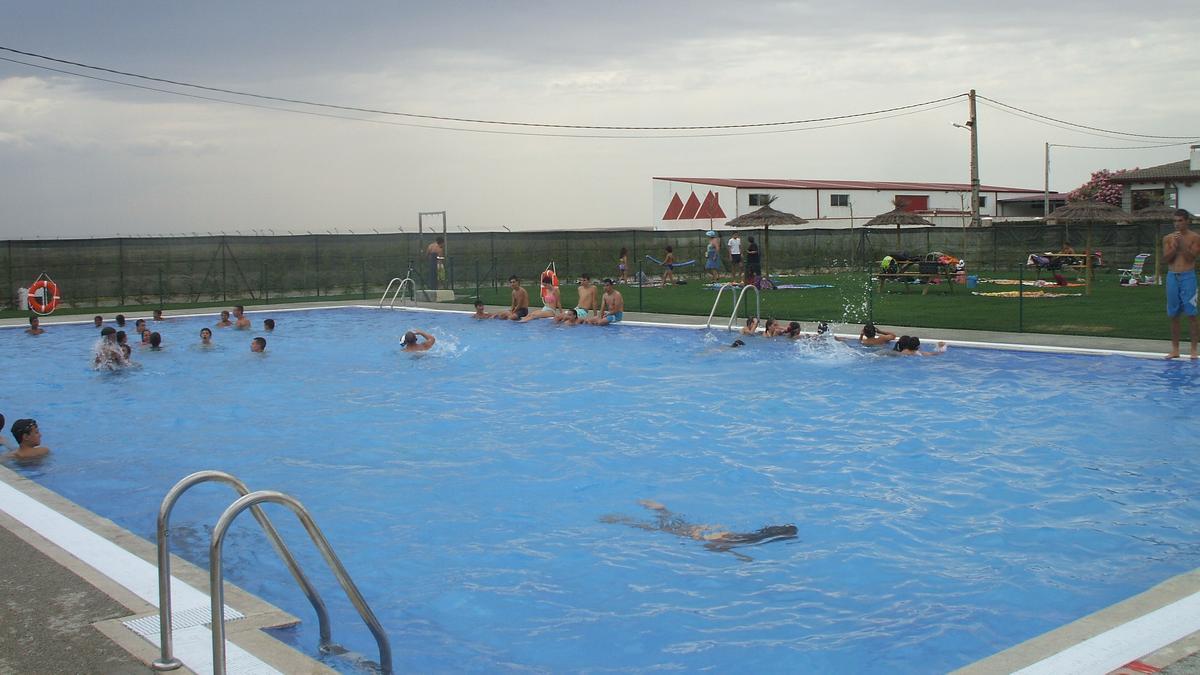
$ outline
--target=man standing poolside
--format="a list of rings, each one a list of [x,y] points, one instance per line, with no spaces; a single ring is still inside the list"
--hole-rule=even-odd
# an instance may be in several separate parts
[[[604,279],[604,293],[602,297],[602,307],[600,315],[589,320],[595,325],[609,325],[622,321],[624,305],[622,295],[616,290],[613,279]]]
[[[1199,359],[1198,342],[1200,331],[1197,321],[1197,279],[1195,269],[1196,258],[1200,255],[1200,234],[1189,230],[1190,212],[1179,208],[1174,215],[1175,232],[1165,236],[1163,240],[1163,254],[1168,266],[1166,289],[1167,293],[1167,313],[1171,320],[1171,330],[1172,350],[1165,358],[1171,359],[1180,357],[1181,315],[1188,315],[1190,334],[1190,359]]]
[[[740,233],[735,231],[726,243],[730,254],[731,267],[735,280],[741,272],[741,246]]]

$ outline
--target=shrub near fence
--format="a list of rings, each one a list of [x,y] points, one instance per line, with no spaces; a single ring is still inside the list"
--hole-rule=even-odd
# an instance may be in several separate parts
[[[342,298],[377,299],[391,278],[403,276],[411,263],[418,288],[431,287],[430,268],[422,253],[435,234],[394,233],[349,235],[164,237],[67,240],[10,240],[0,252],[0,278],[7,281],[6,306],[15,308],[16,288],[28,286],[44,271],[59,284],[67,308],[276,300],[288,298]],[[967,229],[948,227],[905,229],[868,229],[743,231],[743,243],[751,235],[764,245],[765,261],[770,273],[862,272],[863,278],[884,255],[904,251],[917,256],[938,250],[968,260],[968,272],[981,275],[1018,268],[1030,252],[1059,250],[1065,240],[1082,252],[1089,236],[1088,226],[1050,226],[1034,221],[998,223],[991,227]],[[494,233],[451,233],[447,235],[447,284],[468,297],[483,288],[502,289],[511,273],[532,283],[549,262],[556,265],[560,278],[572,279],[587,271],[597,279],[617,275],[618,250],[628,247],[632,275],[642,266],[649,275],[660,271],[645,256],[663,257],[665,246],[673,246],[678,260],[698,259],[694,271],[701,272],[707,239],[703,230],[677,231],[616,230]],[[1107,268],[1126,267],[1137,253],[1154,252],[1157,240],[1171,229],[1169,225],[1097,225],[1090,232],[1093,248],[1103,250]],[[723,250],[730,231],[722,229]]]

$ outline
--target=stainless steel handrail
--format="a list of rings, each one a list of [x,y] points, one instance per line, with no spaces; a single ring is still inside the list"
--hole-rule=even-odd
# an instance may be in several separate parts
[[[409,277],[401,278],[397,277],[390,280],[380,300],[378,307],[382,308],[390,291],[392,293],[393,284],[399,282],[393,295],[389,308],[393,308],[400,293],[402,293],[406,285],[411,288],[415,289],[415,282]]]
[[[725,283],[718,289],[718,293],[705,325],[706,328],[711,327],[711,322],[719,304],[721,298],[726,289],[731,289],[736,288],[737,284],[729,283]],[[734,296],[731,292],[731,300],[734,300]]]
[[[755,319],[761,319],[761,297],[758,287],[752,284],[749,284],[744,286],[738,295],[728,324],[726,329],[731,329],[736,318],[743,298],[748,290],[753,290],[756,297],[756,306]]]
[[[157,543],[159,583],[160,658],[152,663],[152,667],[157,671],[175,670],[183,664],[173,656],[170,556],[168,539],[170,514],[175,504],[185,491],[198,484],[210,481],[222,482],[229,485],[242,496],[249,494],[249,489],[242,481],[230,474],[219,471],[207,470],[193,473],[176,483],[168,492],[160,506],[157,522]],[[283,560],[317,613],[320,637],[320,647],[323,651],[330,646],[331,634],[327,609],[317,590],[304,574],[266,515],[259,507],[254,506],[252,513],[263,529],[272,545]]]
[[[222,547],[225,535],[232,522],[241,512],[262,502],[271,502],[287,506],[299,519],[340,584],[377,641],[380,654],[380,667],[383,675],[393,675],[390,643],[379,622],[307,510],[299,501],[289,495],[276,491],[257,491],[242,496],[227,508],[218,519],[213,531],[210,546],[210,593],[212,606],[213,668],[214,675],[225,675],[225,639],[223,609],[223,596]]]

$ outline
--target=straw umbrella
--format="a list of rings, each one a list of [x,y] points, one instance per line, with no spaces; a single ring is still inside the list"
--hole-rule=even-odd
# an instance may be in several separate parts
[[[1089,296],[1091,292],[1092,270],[1092,227],[1096,222],[1105,223],[1127,222],[1131,219],[1131,215],[1115,205],[1089,200],[1071,202],[1053,211],[1047,219],[1046,223],[1059,224],[1084,223],[1088,224],[1088,233],[1085,247],[1085,268],[1086,292]]]
[[[864,227],[887,225],[896,225],[896,244],[898,250],[901,245],[901,227],[905,225],[933,227],[935,224],[915,213],[909,212],[898,206],[894,210],[875,216],[866,223]]]
[[[764,233],[763,237],[762,258],[763,275],[766,276],[766,252],[769,235],[769,227],[773,225],[800,225],[808,223],[809,221],[793,214],[779,211],[769,206],[778,198],[772,195],[768,200],[768,204],[760,208],[727,221],[725,226],[736,229],[762,229]]]

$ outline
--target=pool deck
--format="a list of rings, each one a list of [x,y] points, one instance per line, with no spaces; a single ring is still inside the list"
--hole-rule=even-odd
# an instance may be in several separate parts
[[[156,599],[151,590],[117,580],[125,569],[155,564],[154,545],[4,467],[0,467],[0,579],[4,611],[0,613],[0,673],[68,672],[79,673],[152,673],[149,663],[158,656],[156,637],[143,638],[131,624],[157,620]],[[958,670],[965,675],[990,675],[994,673],[1165,673],[1169,675],[1200,675],[1200,569],[1173,578],[1131,598]],[[227,613],[232,607],[246,617],[229,623],[230,672],[333,672],[268,636],[261,627],[292,624],[297,619],[227,583]],[[1165,341],[1021,333],[1002,333],[889,326],[892,331],[965,346],[987,346],[1162,358],[1170,344]],[[206,590],[208,572],[173,557],[172,570],[175,583]],[[705,318],[625,312],[626,322],[703,327]],[[211,658],[204,660],[206,628],[200,625],[191,646],[194,660],[184,660],[198,672],[211,672]],[[318,307],[365,305],[361,301],[253,307],[247,314],[278,313]],[[106,570],[96,551],[109,543],[131,556],[116,573]],[[47,329],[58,323],[91,323],[91,314],[43,319]],[[418,303],[422,309],[472,311],[467,305]],[[859,326],[833,325],[835,333],[856,336]],[[61,528],[45,527],[47,514],[64,516]],[[25,325],[22,319],[5,319],[0,326]],[[215,315],[213,309],[174,315]],[[177,653],[190,647],[176,637]],[[249,661],[234,663],[244,651]]]

